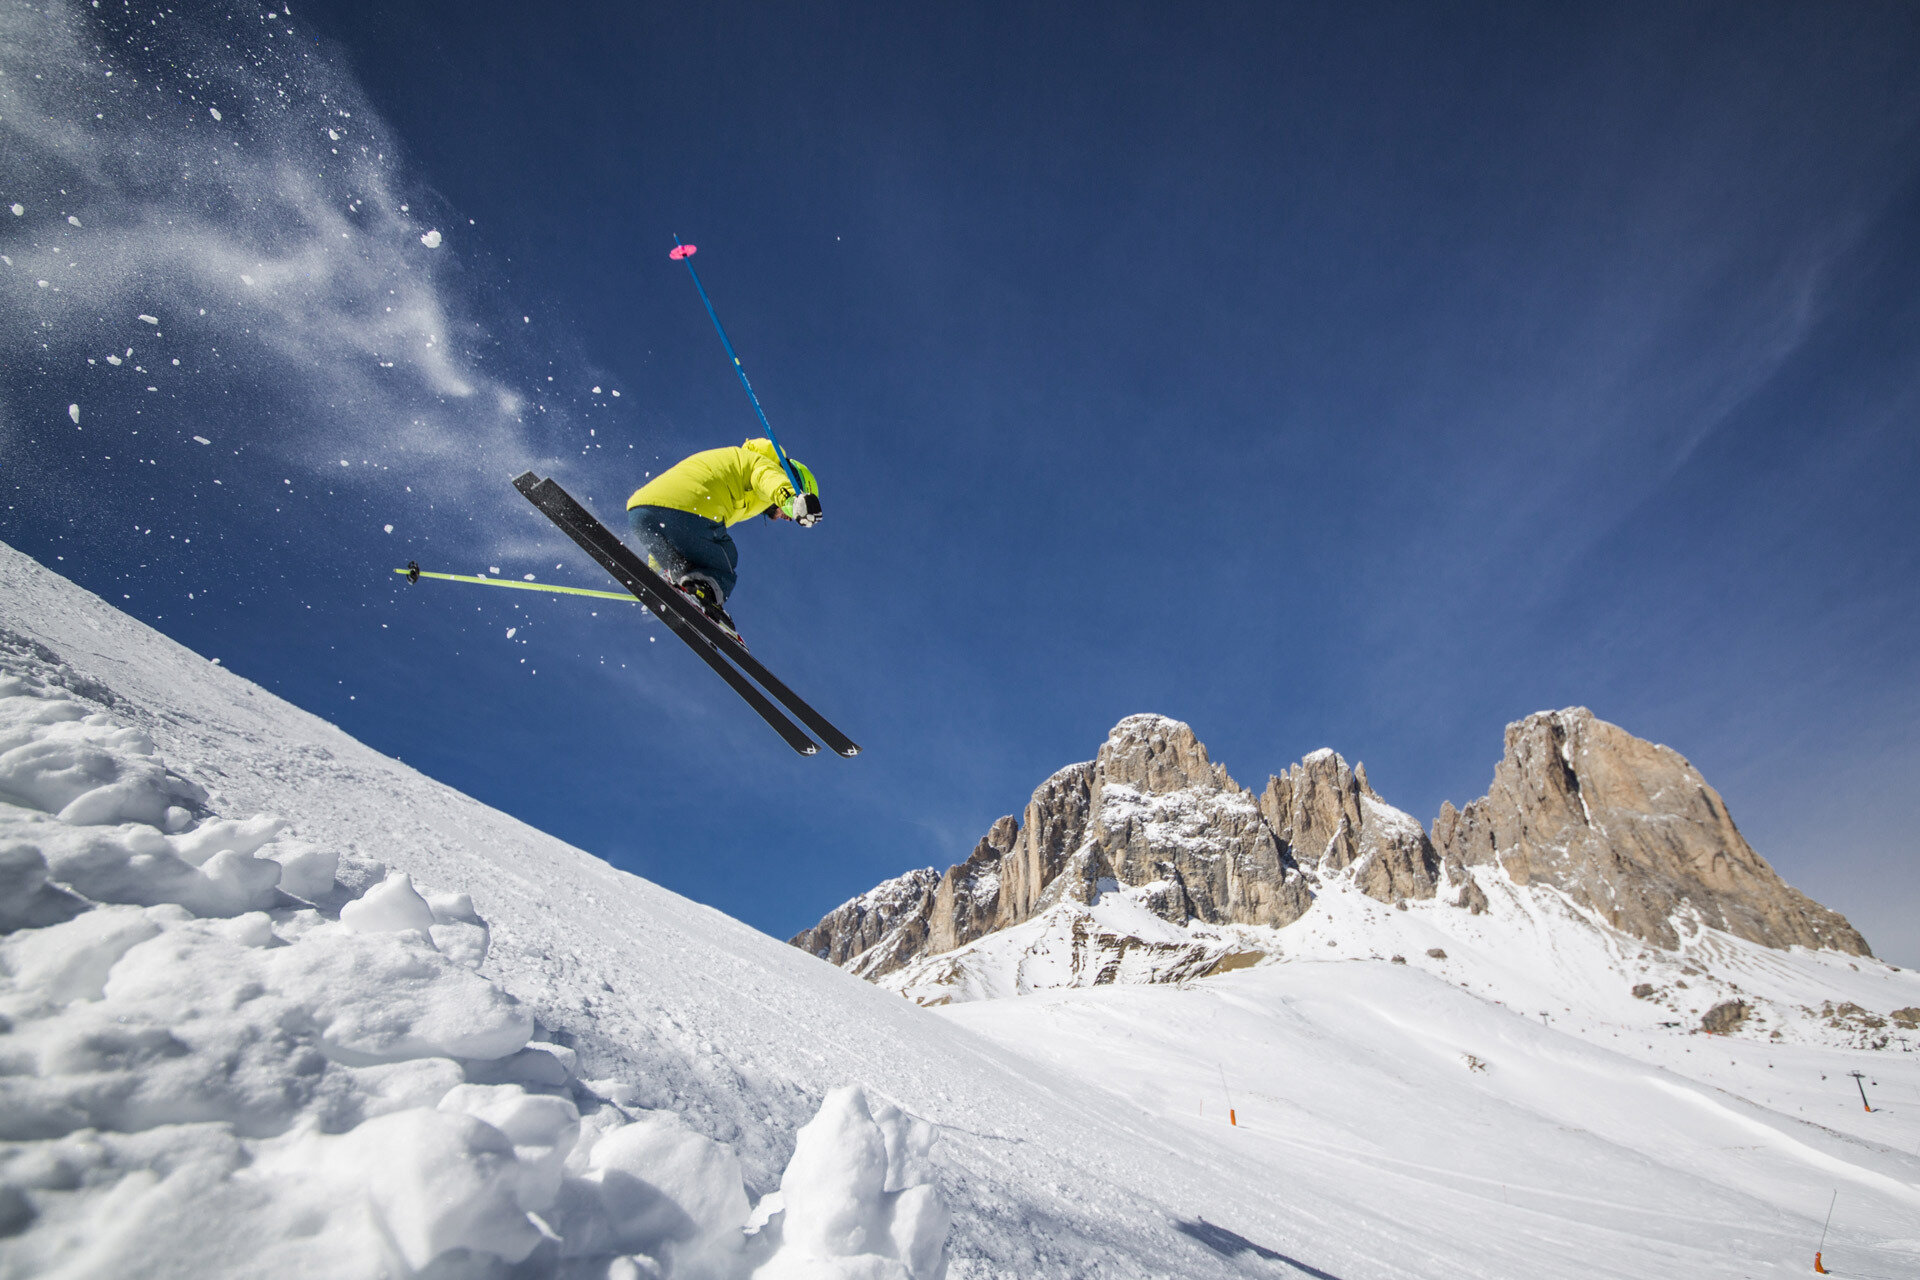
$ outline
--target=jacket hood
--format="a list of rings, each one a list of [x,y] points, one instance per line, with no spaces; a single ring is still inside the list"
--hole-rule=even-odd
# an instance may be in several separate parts
[[[749,439],[743,442],[742,448],[761,456],[778,468],[781,466],[778,453],[769,439],[764,437]],[[819,492],[817,480],[811,470],[789,454],[788,459],[792,464],[795,472],[800,479],[804,489],[818,496]]]

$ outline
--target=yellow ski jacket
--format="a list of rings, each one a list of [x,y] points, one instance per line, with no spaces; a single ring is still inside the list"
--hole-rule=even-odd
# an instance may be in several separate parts
[[[647,482],[629,498],[627,509],[645,505],[668,507],[730,525],[758,516],[771,507],[788,501],[793,495],[792,486],[781,467],[771,442],[764,438],[746,440],[741,446],[712,449],[693,454]]]

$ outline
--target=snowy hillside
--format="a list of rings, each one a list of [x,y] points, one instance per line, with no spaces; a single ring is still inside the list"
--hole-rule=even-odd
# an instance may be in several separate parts
[[[1645,960],[1652,1002],[1594,978],[1601,965],[1503,914],[1409,909],[1327,892],[1286,933],[1291,960],[1175,986],[1105,986],[927,1010],[529,829],[386,758],[153,632],[16,553],[0,547],[0,968],[0,1276],[212,1275],[923,1276],[938,1274],[944,1220],[948,1276],[1167,1277],[1781,1276],[1806,1272],[1830,1194],[1840,1192],[1826,1259],[1838,1274],[1908,1275],[1920,1266],[1920,1084],[1910,1056],[1821,1044],[1782,1014],[1783,1041],[1649,1033],[1707,998],[1683,963],[1793,1004],[1829,999],[1876,1010],[1920,1004],[1912,974],[1831,953],[1788,956],[1714,936],[1679,960]],[[1859,1068],[1879,1110],[1863,1113],[1846,1072]],[[1081,907],[1094,914],[1142,910],[1119,895]]]

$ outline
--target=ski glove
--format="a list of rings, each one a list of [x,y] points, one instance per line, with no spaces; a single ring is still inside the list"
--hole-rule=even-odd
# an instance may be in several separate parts
[[[793,496],[782,506],[782,511],[787,517],[803,527],[810,527],[820,520],[822,514],[820,501],[817,495],[802,492]]]

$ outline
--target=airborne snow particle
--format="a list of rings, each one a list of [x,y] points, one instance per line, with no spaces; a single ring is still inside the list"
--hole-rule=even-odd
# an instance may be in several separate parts
[[[83,226],[77,216],[72,215],[68,215],[66,221],[71,225],[75,227]]]
[[[244,284],[251,286],[255,283],[253,278],[249,275],[242,273],[240,278]]]
[[[159,322],[157,318],[143,313],[136,317],[141,321],[156,326]]]
[[[510,627],[506,629],[506,638],[510,639],[513,638],[517,630],[517,627]]]
[[[523,575],[523,580],[528,581],[535,581],[535,575],[530,573]]]
[[[611,395],[615,397],[620,397],[621,393],[617,388],[611,391]]]
[[[16,216],[23,216],[25,212],[24,206],[20,203],[16,202],[11,205],[11,212]]]
[[[488,572],[497,575],[501,572],[497,566],[489,566]]]
[[[109,354],[106,358],[110,365],[119,366],[122,362],[122,357]]]
[[[222,116],[220,112],[217,108],[209,107],[210,117],[216,121],[222,120]]]
[[[429,248],[438,248],[442,242],[442,234],[436,229],[432,229],[420,237],[422,243]]]
[[[596,384],[592,389],[592,394],[602,394],[602,387]]]
[[[388,534],[392,533],[394,529],[393,525],[389,523],[384,526],[384,532]]]
[[[210,445],[211,441],[203,436],[195,435],[191,438],[196,442],[202,445]]]
[[[80,409],[77,403],[73,403],[68,406],[68,414],[72,421],[77,425],[80,420]]]

